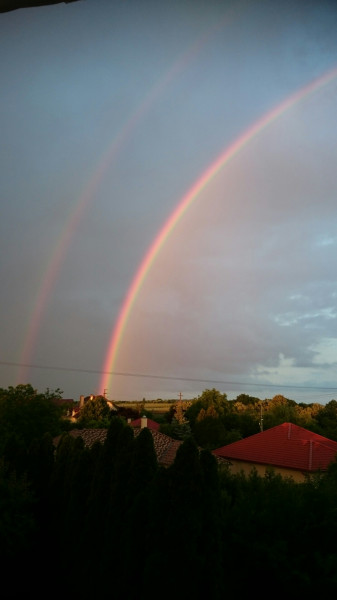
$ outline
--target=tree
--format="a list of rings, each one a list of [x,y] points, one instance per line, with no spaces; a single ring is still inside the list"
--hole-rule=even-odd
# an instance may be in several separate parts
[[[296,402],[292,400],[286,398],[282,395],[275,395],[273,399],[269,401],[267,405],[267,409],[264,413],[263,420],[265,430],[286,422],[291,422],[295,424],[299,424],[299,414],[298,414]]]
[[[185,417],[189,420],[192,430],[201,410],[204,410],[205,416],[222,416],[230,410],[229,406],[230,406],[225,393],[223,394],[214,388],[212,389],[207,389],[197,398],[192,401],[190,407],[186,410]]]
[[[260,399],[256,397],[253,397],[249,395],[245,394],[239,394],[234,402],[234,404],[239,403],[240,403],[246,406],[250,406],[249,405],[254,407],[255,405],[260,403]]]
[[[191,402],[184,402],[180,399],[174,406],[173,417],[171,423],[171,432],[174,438],[183,440],[187,438],[191,435],[191,430],[190,425],[186,416],[186,410],[191,406]]]
[[[60,434],[64,427],[64,422],[62,418],[62,408],[53,402],[54,395],[49,390],[45,393],[39,393],[29,384],[15,386],[11,386],[7,389],[0,389],[0,455],[2,455],[5,447],[9,439],[14,438],[18,441],[24,443],[27,449],[33,439],[40,439],[45,433],[49,433],[53,436]]]
[[[170,469],[170,485],[169,489],[170,501],[170,515],[165,515],[168,547],[174,553],[176,565],[183,565],[183,578],[177,570],[171,571],[170,584],[172,591],[179,589],[182,597],[198,597],[204,575],[204,565],[205,555],[208,551],[203,544],[204,518],[204,474],[200,462],[199,450],[195,441],[190,437],[183,442],[177,451],[175,460]]]
[[[0,460],[0,551],[1,573],[1,583],[3,590],[10,590],[13,598],[20,597],[26,593],[26,588],[30,570],[27,564],[27,556],[35,548],[35,535],[37,529],[33,514],[35,501],[32,493],[29,488],[25,477],[17,477],[14,472],[9,473],[2,460]],[[21,565],[20,572],[18,577],[18,565]]]
[[[213,450],[233,441],[237,441],[240,437],[236,439],[229,439],[229,435],[223,423],[222,419],[209,416],[197,421],[194,428],[193,434],[199,446],[205,449]]]
[[[109,424],[109,419],[111,416],[111,410],[106,400],[103,396],[97,396],[92,399],[88,400],[81,409],[80,416],[78,422],[80,426],[85,427],[98,427],[102,426],[105,427]]]
[[[190,401],[186,402],[179,400],[173,406],[174,412],[174,416],[178,423],[180,424],[184,424],[188,422],[188,421],[186,417],[186,410],[191,406],[191,402]]]
[[[236,413],[235,409],[225,416],[222,420],[225,427],[228,432],[240,432],[240,437],[236,439],[244,438],[259,432],[260,430],[259,422],[260,420],[260,413],[251,414],[250,410]],[[231,441],[237,441],[232,439]]]
[[[200,582],[201,586],[198,596],[215,600],[226,597],[222,567],[222,523],[221,500],[221,493],[218,466],[215,456],[209,450],[202,450],[199,456],[202,475],[203,497],[202,501],[203,507],[202,520],[201,545],[200,552],[204,553],[203,564],[203,570],[207,574],[207,578],[202,578]]]
[[[331,400],[317,413],[316,417],[316,421],[319,426],[321,434],[330,439],[337,441],[337,400]]]

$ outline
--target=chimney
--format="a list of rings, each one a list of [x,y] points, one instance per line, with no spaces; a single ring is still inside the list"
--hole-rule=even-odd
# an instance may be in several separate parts
[[[79,405],[81,409],[84,405],[84,395],[81,395],[80,397],[80,401]]]
[[[141,428],[147,427],[147,418],[146,416],[142,416],[141,419]]]

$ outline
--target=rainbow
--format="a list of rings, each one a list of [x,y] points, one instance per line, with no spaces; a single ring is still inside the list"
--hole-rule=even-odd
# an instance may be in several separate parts
[[[37,292],[32,313],[24,340],[23,346],[20,354],[18,378],[19,383],[25,380],[29,362],[35,346],[39,328],[52,290],[66,256],[67,251],[71,243],[73,236],[86,209],[89,204],[102,177],[113,156],[121,145],[123,138],[119,136],[102,160],[99,166],[95,171],[89,183],[67,219],[66,224],[59,236],[56,246],[51,254],[51,258],[48,262],[42,282]]]
[[[150,89],[139,106],[130,116],[101,157],[98,164],[67,219],[66,224],[59,236],[57,244],[52,252],[41,280],[41,284],[38,288],[20,353],[18,379],[19,383],[25,380],[28,370],[28,366],[36,344],[39,329],[41,325],[49,298],[69,248],[75,232],[86,209],[91,203],[97,189],[107,169],[130,138],[137,125],[150,110],[155,103],[163,94],[167,88],[187,67],[194,60],[210,38],[226,25],[230,23],[235,16],[239,16],[239,12],[236,13],[226,10],[221,20],[216,24],[207,29],[200,37],[185,50],[155,84]]]
[[[113,370],[129,317],[138,295],[149,272],[161,249],[168,239],[179,220],[180,221],[199,195],[216,176],[242,149],[292,107],[305,98],[328,84],[337,77],[337,67],[315,79],[294,93],[260,118],[219,155],[217,159],[207,168],[183,197],[162,227],[147,251],[134,277],[128,290],[111,335],[103,366],[100,384],[100,390],[108,390],[114,374]]]

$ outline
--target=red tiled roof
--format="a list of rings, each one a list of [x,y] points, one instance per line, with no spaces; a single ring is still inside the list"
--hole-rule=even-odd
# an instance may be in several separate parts
[[[156,422],[148,418],[147,419],[147,423],[146,425],[149,429],[158,431],[160,426],[159,423]],[[139,427],[140,429],[142,419],[140,418],[138,418],[133,420],[128,424],[131,426],[136,428]]]
[[[215,455],[220,457],[259,464],[286,468],[304,472],[325,471],[337,454],[337,442],[336,442],[291,423],[285,423],[212,451]]]

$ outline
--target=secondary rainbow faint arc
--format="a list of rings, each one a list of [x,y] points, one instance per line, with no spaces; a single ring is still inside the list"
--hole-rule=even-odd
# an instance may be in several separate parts
[[[37,291],[32,313],[30,318],[20,354],[19,362],[21,366],[18,373],[18,382],[25,380],[28,367],[38,335],[38,331],[50,296],[70,245],[73,236],[85,211],[92,201],[95,192],[103,178],[105,172],[127,141],[142,118],[151,108],[157,99],[161,97],[168,86],[193,60],[209,39],[220,29],[234,18],[235,14],[231,11],[226,10],[222,18],[214,25],[210,27],[180,55],[173,64],[154,85],[145,96],[141,104],[131,115],[102,156],[96,168],[70,214],[63,229],[60,234],[56,245],[47,264],[41,285]]]
[[[113,369],[122,340],[129,316],[146,277],[159,253],[175,226],[198,196],[218,173],[226,165],[250,142],[268,126],[297,103],[309,95],[331,82],[337,75],[337,67],[315,79],[290,96],[264,115],[250,127],[219,155],[217,159],[207,168],[183,197],[162,227],[144,257],[133,279],[125,297],[110,339],[104,363],[100,385],[100,389],[104,392],[109,389],[110,378],[114,375]]]

